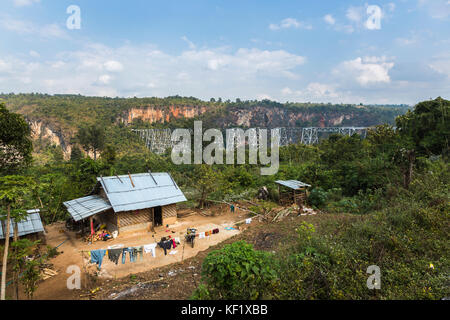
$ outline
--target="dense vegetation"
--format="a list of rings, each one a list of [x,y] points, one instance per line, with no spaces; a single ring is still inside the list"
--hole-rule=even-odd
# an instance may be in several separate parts
[[[325,219],[316,226],[305,222],[296,227],[297,240],[276,255],[259,252],[244,244],[239,245],[235,243],[213,252],[204,260],[202,273],[203,281],[192,297],[196,299],[382,299],[441,299],[450,295],[449,282],[450,263],[449,228],[450,224],[448,150],[450,101],[439,98],[418,104],[413,111],[397,119],[398,132],[387,126],[380,126],[370,132],[366,141],[356,136],[350,137],[333,136],[316,147],[290,146],[282,150],[283,164],[278,177],[294,178],[311,183],[314,187],[309,198],[310,204],[323,210],[324,214],[334,214],[335,219]],[[367,286],[368,266],[379,266],[381,273],[381,290],[369,290]]]
[[[448,283],[449,271],[449,192],[448,150],[450,101],[439,98],[420,103],[409,113],[400,112],[396,122],[397,131],[390,125],[382,125],[370,130],[366,140],[356,135],[351,137],[333,136],[316,146],[292,145],[280,149],[280,171],[274,176],[261,176],[258,165],[174,165],[170,158],[170,149],[163,156],[150,153],[129,129],[110,124],[94,136],[104,135],[106,141],[101,141],[97,161],[87,157],[75,147],[69,160],[64,160],[60,147],[46,146],[32,165],[20,170],[21,178],[15,177],[19,185],[24,177],[33,183],[22,195],[13,199],[15,207],[25,209],[40,207],[43,220],[48,223],[64,219],[68,216],[61,202],[85,195],[91,191],[97,176],[151,171],[155,172],[170,171],[189,199],[187,206],[204,205],[208,199],[236,199],[253,197],[261,186],[267,186],[273,203],[277,201],[278,195],[273,182],[279,179],[296,179],[313,185],[308,202],[326,214],[340,214],[345,219],[327,220],[316,226],[306,224],[298,226],[298,241],[286,252],[278,256],[257,252],[243,244],[236,244],[206,258],[203,270],[203,283],[195,294],[196,298],[219,298],[248,299],[265,298],[308,299],[426,298],[437,299],[450,295]],[[36,106],[46,99],[46,103],[33,111],[60,117],[59,112],[66,113],[66,121],[77,123],[84,118],[89,126],[96,114],[105,121],[112,121],[111,110],[122,110],[121,99],[90,98],[71,96],[36,96]],[[366,286],[366,270],[369,265],[378,265],[382,272],[382,290],[368,290]],[[92,109],[74,109],[50,105],[49,100],[61,103],[61,99],[75,106],[79,103]],[[29,104],[19,103],[21,99],[29,100],[30,96],[13,95],[8,106]],[[89,129],[87,125],[85,147],[90,148]],[[228,103],[212,101],[211,106]],[[96,99],[103,107],[94,108]],[[120,143],[128,148],[119,152]],[[6,207],[3,202],[1,209],[2,217]],[[219,267],[224,263],[231,268]],[[192,97],[191,103],[199,102]],[[11,174],[5,171],[0,176]]]

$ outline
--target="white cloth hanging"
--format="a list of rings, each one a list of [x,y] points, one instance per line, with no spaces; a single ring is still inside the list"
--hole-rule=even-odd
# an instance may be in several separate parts
[[[205,238],[205,232],[201,232],[200,234],[199,232],[199,239]]]
[[[145,253],[149,253],[151,252],[153,257],[156,257],[156,249],[155,251],[157,244],[155,243],[151,243],[153,244],[149,244],[142,246],[144,247],[144,251]]]
[[[247,219],[246,220],[246,224],[249,224],[253,221],[251,220],[253,219],[249,218]]]

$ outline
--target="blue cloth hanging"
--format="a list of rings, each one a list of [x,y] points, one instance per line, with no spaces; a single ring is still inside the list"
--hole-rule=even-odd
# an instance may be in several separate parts
[[[98,268],[101,269],[101,265],[104,257],[106,253],[106,250],[94,250],[90,252],[91,254],[91,263],[94,263],[98,264]]]

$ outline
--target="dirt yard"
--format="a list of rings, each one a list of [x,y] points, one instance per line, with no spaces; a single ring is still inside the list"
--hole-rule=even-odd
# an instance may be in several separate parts
[[[104,300],[184,300],[189,299],[201,280],[201,268],[204,258],[213,250],[219,249],[225,245],[236,241],[243,240],[254,245],[255,249],[273,252],[279,252],[289,249],[292,242],[296,241],[297,235],[295,230],[302,221],[307,221],[311,223],[315,223],[324,216],[297,216],[289,217],[280,222],[273,223],[261,222],[257,219],[253,219],[250,225],[241,225],[240,233],[199,253],[192,258],[156,269],[115,280],[101,280],[91,279],[90,287],[94,292],[83,290],[80,299]],[[337,218],[330,215],[330,219]]]
[[[82,239],[76,237],[75,233],[66,230],[63,223],[56,223],[46,227],[47,233],[46,237],[48,245],[55,247],[59,245],[59,255],[51,260],[54,269],[58,274],[41,282],[34,296],[37,300],[68,299],[81,299],[79,290],[68,290],[65,283],[70,274],[66,273],[67,267],[73,265],[79,266],[82,271],[86,270],[91,274],[96,274],[96,277],[82,277],[82,281],[87,282],[90,287],[96,279],[100,281],[114,281],[121,278],[130,280],[130,275],[149,271],[177,263],[181,263],[216,245],[240,233],[239,229],[233,230],[225,230],[226,227],[233,226],[236,222],[248,218],[248,212],[239,209],[232,214],[227,205],[218,205],[209,209],[192,211],[188,210],[180,211],[177,223],[173,225],[159,227],[155,229],[155,233],[149,232],[122,234],[115,239],[107,241],[99,241],[89,244]],[[97,271],[96,265],[89,263],[88,255],[81,252],[99,249],[106,249],[110,246],[140,246],[157,242],[163,237],[168,236],[180,238],[182,244],[171,250],[172,254],[164,255],[163,249],[157,247],[155,259],[151,253],[144,253],[143,262],[138,258],[135,263],[130,263],[128,255],[123,265],[120,258],[117,266],[105,256],[102,263],[101,272]],[[203,239],[196,238],[194,249],[189,244],[183,245],[186,228],[196,228],[199,233],[219,228],[220,232]]]
[[[90,245],[82,240],[76,238],[74,233],[65,231],[63,222],[47,226],[47,244],[54,246],[61,245],[57,250],[61,253],[50,261],[58,274],[41,282],[33,299],[46,300],[132,300],[189,299],[201,280],[201,266],[205,257],[213,250],[219,249],[227,244],[240,240],[253,244],[255,249],[276,252],[288,249],[297,236],[295,230],[302,220],[314,223],[324,218],[329,219],[338,218],[331,215],[301,215],[293,214],[280,221],[273,222],[269,219],[253,218],[251,224],[238,224],[235,231],[228,231],[223,229],[249,217],[248,212],[239,209],[232,215],[227,205],[217,205],[205,210],[181,210],[176,224],[169,227],[167,232],[165,227],[161,227],[154,233],[124,234],[111,241],[100,241]],[[87,266],[87,259],[83,259],[80,251],[84,250],[105,249],[109,246],[121,244],[125,246],[138,246],[152,243],[167,235],[184,239],[184,235],[188,227],[198,228],[198,232],[206,231],[218,227],[221,232],[204,239],[196,239],[195,247],[185,246],[183,255],[183,245],[171,250],[177,254],[164,256],[164,251],[158,247],[155,258],[149,253],[144,255],[144,261],[130,264],[128,255],[126,264],[122,265],[121,258],[117,266],[105,256],[102,265],[102,270],[99,275],[95,265],[88,266],[89,276],[82,276],[82,290],[67,290],[66,281],[70,274],[65,273],[69,265]],[[20,299],[26,299],[21,291]],[[245,204],[238,205],[245,208]]]

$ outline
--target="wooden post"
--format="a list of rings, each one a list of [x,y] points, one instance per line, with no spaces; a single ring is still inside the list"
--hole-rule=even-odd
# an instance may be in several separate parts
[[[152,231],[155,232],[155,219],[154,212],[154,208],[151,208],[152,220]]]
[[[130,172],[128,172],[129,178],[133,188],[135,187],[135,186],[132,179]]]
[[[281,204],[281,196],[280,189],[280,185],[278,185],[278,189],[279,199],[279,204]]]
[[[90,216],[89,219],[90,227],[90,231],[91,237],[90,235],[91,240],[91,244],[93,241],[93,237],[95,233],[94,227],[93,224],[93,216]]]

